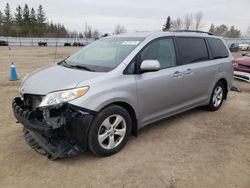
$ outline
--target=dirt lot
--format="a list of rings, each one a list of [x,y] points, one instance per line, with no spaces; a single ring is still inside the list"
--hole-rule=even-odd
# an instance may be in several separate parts
[[[241,87],[242,93],[231,92],[227,101],[219,112],[208,112],[201,109],[196,109],[154,124],[141,130],[137,138],[132,137],[124,149],[116,155],[105,158],[99,158],[88,152],[74,158],[51,161],[31,150],[22,137],[20,124],[16,124],[11,111],[11,101],[18,93],[18,87],[21,81],[9,82],[10,62],[15,61],[18,74],[21,78],[41,66],[54,62],[55,56],[55,48],[49,47],[22,47],[14,47],[10,50],[5,47],[0,47],[0,54],[0,144],[0,187],[100,187],[181,187],[227,187],[250,188],[250,182],[250,84],[238,81],[233,84]],[[64,48],[58,48],[56,59],[62,59],[78,49],[72,47]]]

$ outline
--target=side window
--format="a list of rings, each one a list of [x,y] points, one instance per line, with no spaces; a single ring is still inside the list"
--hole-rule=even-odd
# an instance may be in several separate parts
[[[136,62],[135,57],[134,59],[128,66],[126,70],[126,74],[135,74],[136,66],[135,68]]]
[[[228,51],[224,44],[223,43],[220,39],[210,38],[206,39],[208,40],[208,43],[211,49],[212,54],[213,58],[213,59],[224,58],[228,57],[229,55]]]
[[[209,56],[206,44],[204,39],[202,38],[197,38],[185,37],[181,38],[177,38],[178,52],[180,55],[181,63],[183,64],[187,64],[204,61],[209,60]]]
[[[141,52],[140,57],[141,62],[145,60],[157,60],[161,63],[160,64],[161,69],[163,69],[176,66],[176,58],[174,45],[173,40],[174,39],[168,38],[164,39],[160,39],[156,40],[151,43]]]

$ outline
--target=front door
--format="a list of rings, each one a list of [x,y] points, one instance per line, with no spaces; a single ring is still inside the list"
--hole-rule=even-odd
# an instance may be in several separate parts
[[[161,68],[158,72],[149,72],[136,75],[137,86],[138,90],[138,97],[140,117],[140,124],[144,125],[164,117],[169,114],[173,113],[181,107],[181,101],[183,84],[182,75],[183,70],[182,70],[181,66],[177,66],[174,43],[172,38],[162,38],[154,41],[149,44],[142,51],[137,57],[139,65],[143,60],[159,60]]]

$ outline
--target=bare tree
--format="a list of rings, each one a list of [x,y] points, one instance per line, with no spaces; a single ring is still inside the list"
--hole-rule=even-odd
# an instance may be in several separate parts
[[[118,34],[125,33],[127,32],[125,26],[123,25],[118,24],[115,26],[114,33],[114,34]]]
[[[92,37],[96,40],[100,38],[100,32],[96,29],[95,29],[92,34]]]
[[[195,16],[195,28],[196,30],[200,30],[204,25],[202,22],[203,16],[204,16],[202,12],[203,11],[200,11],[196,13]]]
[[[190,14],[186,14],[184,17],[184,29],[190,30],[192,28],[193,24],[193,16],[191,12]]]
[[[84,33],[84,36],[87,38],[92,38],[92,27],[90,26],[89,25]]]
[[[178,30],[182,29],[183,24],[181,18],[177,18],[177,19],[173,21],[172,26],[172,27],[174,30]]]

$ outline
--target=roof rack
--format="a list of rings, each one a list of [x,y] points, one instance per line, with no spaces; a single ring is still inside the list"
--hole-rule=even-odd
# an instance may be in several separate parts
[[[215,35],[213,33],[209,32],[202,31],[196,30],[173,30],[173,32],[193,32],[206,34],[211,35]]]

